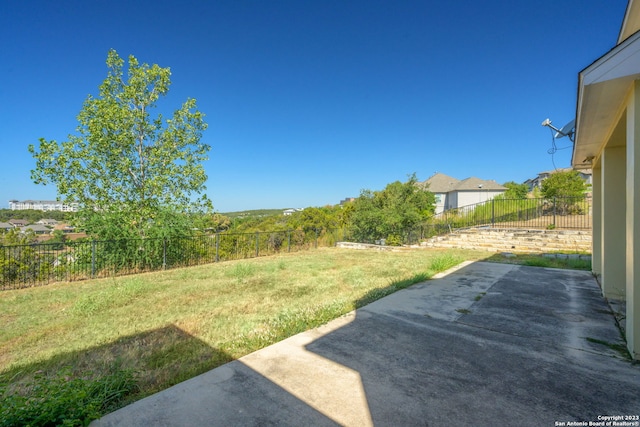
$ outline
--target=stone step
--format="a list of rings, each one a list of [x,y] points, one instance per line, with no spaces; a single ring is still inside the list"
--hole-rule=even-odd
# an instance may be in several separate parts
[[[568,251],[591,252],[591,231],[579,230],[533,230],[476,228],[472,229],[459,230],[448,235],[435,237],[423,242],[420,246],[448,248],[462,248],[497,251],[540,252],[555,252]]]

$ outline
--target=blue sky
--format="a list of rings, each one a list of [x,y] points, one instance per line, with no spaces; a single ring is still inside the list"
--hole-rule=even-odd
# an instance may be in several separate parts
[[[55,199],[55,188],[33,185],[29,173],[35,164],[26,147],[42,138],[62,141],[75,130],[83,100],[96,90],[107,74],[105,62],[108,50],[113,48],[123,57],[133,54],[139,61],[172,68],[172,85],[169,95],[159,102],[159,110],[171,113],[188,97],[196,98],[209,126],[202,138],[213,147],[205,167],[208,175],[207,192],[219,212],[252,209],[321,206],[359,195],[362,189],[378,190],[415,172],[421,181],[438,171],[462,180],[467,177],[522,182],[544,170],[570,166],[571,148],[558,151],[551,161],[551,132],[540,123],[548,117],[559,127],[575,116],[577,73],[615,45],[626,5],[626,0],[454,1],[299,0],[249,1],[240,0],[208,1],[32,1],[0,1],[0,207],[7,207],[10,199]],[[559,147],[568,147],[569,139],[558,140]]]

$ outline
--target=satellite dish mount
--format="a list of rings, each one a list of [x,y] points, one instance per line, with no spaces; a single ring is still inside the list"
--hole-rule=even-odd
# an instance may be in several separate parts
[[[542,122],[542,126],[546,126],[555,131],[556,132],[554,138],[557,139],[567,136],[574,143],[575,129],[575,119],[569,122],[561,128],[559,129],[553,126],[551,120],[547,118]]]

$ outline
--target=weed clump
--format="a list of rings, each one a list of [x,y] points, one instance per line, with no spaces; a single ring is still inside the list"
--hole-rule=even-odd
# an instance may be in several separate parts
[[[107,413],[118,406],[126,397],[138,389],[132,372],[127,370],[118,370],[108,375],[93,379],[73,377],[70,369],[65,369],[52,376],[41,373],[36,374],[28,383],[22,384],[20,388],[10,387],[4,379],[0,379],[0,399],[3,403],[0,407],[0,427],[19,426],[23,425],[34,426],[50,426],[54,425],[71,426],[83,426]]]
[[[448,252],[437,256],[432,259],[430,266],[430,270],[434,272],[441,272],[446,270],[464,261],[464,258],[456,254]]]

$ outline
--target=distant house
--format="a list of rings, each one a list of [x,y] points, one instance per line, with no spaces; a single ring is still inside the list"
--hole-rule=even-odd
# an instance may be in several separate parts
[[[58,221],[54,219],[42,219],[38,221],[35,223],[47,226],[54,226],[58,224]]]
[[[10,224],[15,228],[20,228],[25,226],[29,223],[27,220],[15,219],[12,219],[8,220],[9,225]]]
[[[436,173],[421,184],[436,196],[436,214],[440,213],[446,210],[459,208],[465,206],[471,205],[493,199],[494,197],[507,191],[507,188],[499,184],[493,180],[484,180],[474,177],[470,177],[463,180],[460,180],[441,173]]]
[[[296,208],[291,208],[283,211],[283,215],[288,216],[289,216],[296,212],[302,211],[304,209]]]
[[[541,188],[542,182],[552,174],[556,172],[567,172],[573,170],[573,168],[561,168],[553,170],[540,172],[537,177],[529,179],[524,182],[529,188],[529,191],[531,191],[535,188]],[[577,170],[580,176],[586,184],[591,185],[592,183],[592,169],[585,169],[583,170]]]
[[[26,227],[21,227],[21,232],[32,231],[36,234],[39,235],[48,234],[52,233],[50,228],[40,224],[32,224],[34,225],[24,226]]]
[[[3,222],[0,222],[0,232],[5,232],[10,230],[14,228],[12,224],[7,223]]]
[[[64,234],[70,233],[74,233],[75,231],[75,227],[65,223],[57,223],[57,224],[53,226],[53,230],[61,230]]]
[[[353,197],[348,197],[340,201],[340,206],[342,206],[348,203],[355,201],[355,198]]]

